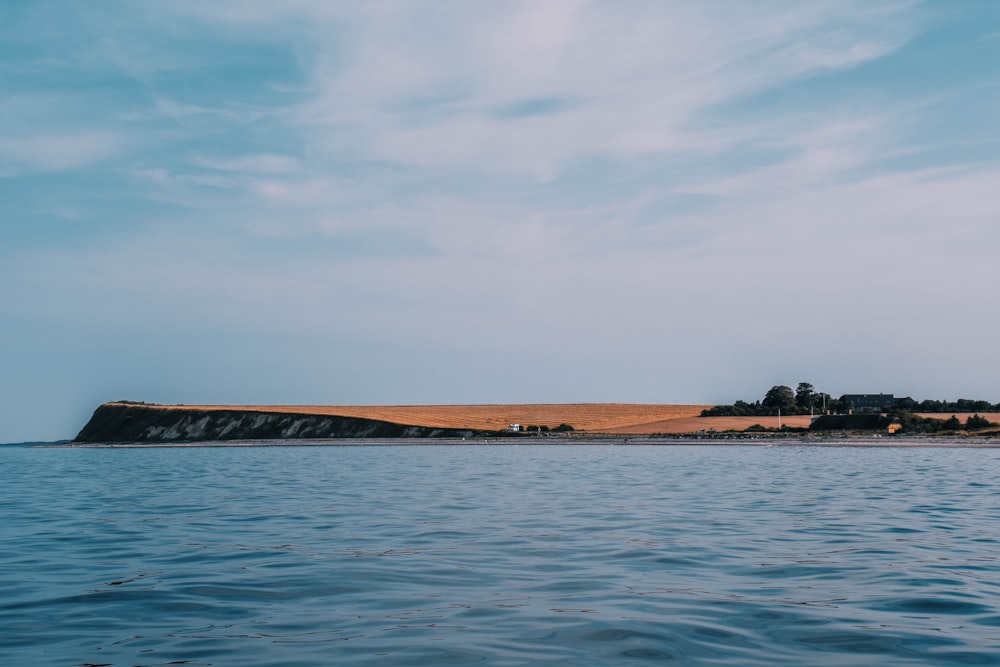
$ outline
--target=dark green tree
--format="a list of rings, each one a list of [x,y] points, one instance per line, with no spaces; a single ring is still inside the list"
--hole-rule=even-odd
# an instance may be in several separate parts
[[[966,430],[979,430],[987,428],[993,425],[990,421],[977,413],[977,414],[968,417],[966,423]]]
[[[812,384],[805,382],[800,382],[795,391],[795,403],[801,410],[806,410],[813,406],[815,397],[814,388]]]
[[[780,409],[786,412],[791,411],[795,406],[795,395],[790,387],[783,385],[778,385],[771,388],[766,394],[761,404],[765,407],[774,410]]]
[[[992,405],[988,401],[959,398],[954,404],[956,410],[963,412],[988,412],[992,409]]]

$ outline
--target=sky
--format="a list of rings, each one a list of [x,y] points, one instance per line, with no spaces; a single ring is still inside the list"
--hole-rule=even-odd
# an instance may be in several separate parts
[[[72,438],[100,402],[119,399],[186,404],[407,404],[628,402],[710,404],[759,399],[772,385],[805,381],[830,394],[887,392],[916,398],[1000,400],[1000,261],[1000,2],[896,1],[483,1],[173,0],[169,3],[26,1],[0,3],[0,442]]]

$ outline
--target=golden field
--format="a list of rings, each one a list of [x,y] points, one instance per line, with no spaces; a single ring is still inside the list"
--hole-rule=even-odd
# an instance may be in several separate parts
[[[637,434],[659,432],[681,433],[720,427],[708,425],[712,420],[729,418],[696,419],[701,411],[712,406],[702,405],[600,403],[602,404],[519,404],[463,405],[365,406],[156,405],[146,403],[144,407],[184,410],[239,410],[339,416],[363,418],[417,426],[482,430],[502,430],[512,423],[526,425],[556,427],[563,423],[571,425],[575,430],[596,433]],[[672,430],[668,428],[646,430],[649,426],[666,424],[682,421],[686,430]],[[769,418],[757,418],[752,423]]]
[[[770,428],[776,428],[780,425],[776,416],[748,416],[698,417],[692,417],[672,419],[643,424],[636,424],[601,432],[625,435],[645,435],[657,433],[668,434],[685,434],[713,430],[720,432],[734,430],[741,431],[756,424]],[[781,426],[808,428],[812,418],[808,415],[795,415],[793,416],[782,416],[780,422]]]
[[[945,412],[943,413],[914,413],[918,416],[925,418],[938,419],[948,419],[954,416],[964,423],[970,416],[978,415],[992,422],[996,422],[1000,423],[1000,412],[983,412],[979,413],[967,412]]]

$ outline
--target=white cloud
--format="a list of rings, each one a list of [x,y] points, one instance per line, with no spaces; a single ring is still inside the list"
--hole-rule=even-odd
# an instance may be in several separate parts
[[[296,158],[283,155],[267,154],[251,154],[232,157],[198,157],[192,160],[192,163],[198,166],[216,170],[256,174],[281,174],[299,171],[301,167],[300,161]]]
[[[9,137],[0,139],[0,164],[7,163],[17,169],[23,169],[45,171],[57,171],[84,168],[122,153],[128,147],[128,141],[122,136],[111,132],[93,131],[80,131],[78,132],[59,132],[41,134],[20,138]]]
[[[334,152],[342,147],[343,133],[324,134],[323,127],[351,126],[350,145],[386,159],[420,165],[523,172],[545,181],[575,158],[595,154],[630,156],[676,151],[705,151],[705,138],[696,129],[700,113],[724,101],[759,92],[813,72],[853,66],[899,48],[915,30],[902,12],[913,3],[886,4],[873,11],[866,3],[811,3],[807,6],[781,4],[760,5],[632,3],[626,12],[611,4],[578,2],[525,3],[450,6],[434,11],[423,5],[375,5],[346,20],[356,35],[332,52],[317,46],[312,79],[321,96],[303,110],[302,121],[314,126],[321,145]],[[580,101],[565,111],[527,118],[497,117],[496,109],[539,97],[567,98]],[[425,112],[414,112],[414,106],[428,105]]]
[[[164,168],[131,170],[130,174],[134,179],[154,184],[159,188],[156,196],[162,199],[170,199],[178,203],[185,203],[193,207],[197,207],[202,203],[194,193],[201,188],[242,189],[246,187],[246,180],[236,176],[213,173],[176,173]]]

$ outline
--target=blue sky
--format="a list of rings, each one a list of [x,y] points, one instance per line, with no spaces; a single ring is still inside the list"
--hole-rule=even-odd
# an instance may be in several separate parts
[[[1000,2],[975,2],[468,2],[186,1],[142,3],[95,0],[87,3],[7,2],[0,10],[0,442],[72,437],[99,402],[123,398],[166,403],[303,403],[326,404],[539,402],[719,403],[760,397],[772,385],[808,381],[833,394],[882,391],[922,398],[1000,398],[1000,355],[996,355],[1000,234]]]

